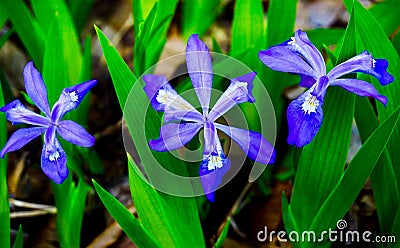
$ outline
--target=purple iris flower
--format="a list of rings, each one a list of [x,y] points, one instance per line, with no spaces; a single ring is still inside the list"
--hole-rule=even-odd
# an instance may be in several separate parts
[[[256,102],[251,92],[253,87],[252,82],[256,75],[254,72],[232,79],[230,85],[211,109],[209,108],[213,77],[211,57],[207,46],[194,34],[189,38],[186,50],[186,59],[188,71],[196,94],[200,102],[202,109],[202,114],[175,91],[164,76],[146,75],[142,78],[146,84],[144,89],[149,98],[154,109],[158,111],[163,111],[165,124],[161,127],[160,138],[149,141],[149,146],[155,151],[171,151],[182,147],[186,144],[203,128],[204,132],[204,150],[199,172],[203,188],[209,201],[214,201],[214,192],[217,186],[221,184],[222,178],[229,169],[230,161],[226,158],[217,134],[217,129],[231,137],[251,159],[264,164],[273,163],[275,158],[274,148],[260,133],[219,124],[215,121],[237,104],[245,102]]]
[[[63,116],[68,112],[78,107],[86,94],[97,82],[93,80],[64,89],[58,100],[50,111],[46,88],[41,75],[34,66],[31,61],[25,66],[23,74],[27,93],[32,100],[45,116],[40,115],[26,108],[19,100],[15,100],[0,108],[1,111],[6,113],[6,118],[14,124],[26,124],[33,125],[36,127],[23,128],[14,132],[0,153],[0,155],[3,159],[5,154],[19,149],[35,138],[44,133],[44,143],[41,158],[41,167],[44,173],[57,184],[62,183],[68,176],[68,170],[66,166],[67,159],[64,151],[56,137],[56,132],[64,139],[73,144],[85,147],[94,146],[95,138],[91,135],[82,127],[78,124],[70,120],[62,120]]]
[[[386,106],[387,98],[379,93],[370,83],[361,80],[349,78],[342,78],[346,75],[359,72],[371,75],[377,78],[382,86],[390,83],[395,79],[387,72],[388,62],[384,59],[374,59],[371,54],[366,51],[336,66],[327,75],[323,56],[313,44],[309,40],[306,33],[298,30],[292,38],[278,45],[272,47],[265,51],[259,51],[259,57],[263,63],[272,69],[279,71],[299,74],[301,78],[300,86],[310,88],[288,105],[287,114],[289,129],[288,143],[297,147],[301,147],[310,143],[317,133],[321,126],[323,118],[323,113],[322,109],[324,98],[326,91],[329,86],[339,86],[350,92],[354,93],[361,96],[367,96],[375,98]]]

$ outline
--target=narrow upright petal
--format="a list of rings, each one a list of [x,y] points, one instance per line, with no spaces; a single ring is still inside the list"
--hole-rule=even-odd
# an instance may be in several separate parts
[[[299,75],[301,78],[301,80],[299,84],[302,87],[309,88],[313,85],[315,84],[316,80],[315,78],[307,75],[299,74]]]
[[[287,142],[291,145],[296,145],[297,147],[301,147],[306,145],[311,142],[319,130],[321,126],[323,118],[323,114],[322,109],[323,102],[318,100],[315,96],[311,95],[311,90],[309,90],[304,93],[298,98],[292,101],[289,105],[287,111],[287,116],[289,128],[289,134]]]
[[[68,176],[68,169],[66,165],[67,160],[66,155],[64,151],[59,142],[56,139],[54,144],[45,143],[43,147],[41,158],[41,167],[44,173],[52,180],[57,184],[61,184]]]
[[[8,120],[14,124],[18,124],[22,123],[25,124],[29,124],[39,126],[45,126],[49,125],[50,121],[49,119],[34,112],[28,109],[18,100],[15,100],[0,108],[0,111],[5,112],[7,120]]]
[[[372,97],[383,103],[385,106],[387,103],[387,98],[384,96],[379,94],[379,93],[372,84],[366,82],[361,80],[355,79],[349,79],[345,78],[347,79],[337,79],[332,82],[331,83],[332,86],[339,86],[345,89],[350,92],[354,93],[360,96],[367,96]]]
[[[97,84],[97,80],[92,80],[76,85],[72,86],[63,90],[58,100],[53,107],[51,114],[52,121],[56,123],[59,122],[66,113],[78,107],[81,102],[90,89]]]
[[[3,158],[6,153],[18,150],[37,137],[46,131],[46,127],[33,127],[31,128],[23,128],[18,130],[13,133],[3,148],[0,153],[0,157]]]
[[[215,151],[216,147],[217,140],[218,138],[216,129],[213,123],[209,121],[207,121],[204,125],[204,149],[203,154],[207,156],[208,155]]]
[[[226,90],[221,96],[216,103],[209,113],[208,118],[210,121],[214,121],[224,114],[237,104],[245,102],[249,102],[253,103],[255,100],[252,94],[253,85],[252,83],[256,75],[255,71],[250,73],[246,74],[237,78],[232,79],[230,86]]]
[[[67,120],[59,122],[57,130],[58,134],[64,139],[69,142],[76,145],[84,147],[90,147],[94,145],[95,139],[92,135],[88,133],[85,129],[78,124],[70,120]]]
[[[190,141],[198,132],[202,126],[202,124],[196,123],[167,123],[161,127],[160,134],[160,138],[154,140],[150,140],[149,143],[150,148],[157,151],[161,151],[161,152],[174,150],[182,147]]]
[[[267,50],[258,52],[259,57],[262,62],[267,66],[272,69],[277,71],[293,73],[305,75],[313,78],[317,79],[317,76],[313,68],[301,57],[297,54],[286,47],[278,45],[272,47]]]
[[[233,127],[227,126],[221,124],[215,123],[216,128],[222,131],[233,139],[239,146],[248,157],[257,162],[265,164],[271,164],[275,162],[275,153],[273,145],[268,142],[260,133]]]
[[[373,76],[377,78],[381,85],[386,85],[394,81],[394,77],[387,72],[388,62],[383,59],[379,59],[375,60],[369,52],[365,51],[360,54],[338,65],[331,70],[327,75],[331,80],[339,78],[351,73],[359,72],[368,74]]]
[[[160,76],[154,75],[149,74],[144,76],[143,79],[146,84],[144,89],[152,105],[155,110],[165,112],[164,119],[166,123],[173,120],[181,120],[199,122],[203,122],[203,116],[188,102],[183,98],[177,94],[177,93],[171,86],[167,80],[164,76]]]
[[[295,36],[287,45],[291,50],[301,55],[314,70],[316,75],[320,77],[321,76],[326,74],[326,69],[324,60],[322,55],[319,51],[310,41],[306,33],[300,30],[295,31]]]
[[[220,141],[216,138],[216,144],[215,151],[207,155],[203,155],[203,159],[200,167],[199,174],[203,189],[205,193],[206,197],[210,202],[214,202],[215,191],[221,183],[223,177],[228,171],[230,167],[230,161],[226,158],[222,149]]]
[[[28,62],[25,67],[23,73],[26,91],[29,96],[35,104],[42,112],[46,114],[46,116],[50,116],[50,110],[48,101],[47,90],[41,75],[38,70],[34,67],[33,62]]]
[[[203,109],[203,113],[207,113],[208,111],[210,100],[210,96],[212,88],[213,74],[211,57],[207,46],[199,39],[197,34],[193,34],[195,35],[190,36],[187,44],[186,53],[186,60],[188,72],[193,84],[193,86],[198,97],[201,105]]]

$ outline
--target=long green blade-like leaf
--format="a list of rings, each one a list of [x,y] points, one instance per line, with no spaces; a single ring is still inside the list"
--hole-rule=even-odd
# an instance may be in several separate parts
[[[24,236],[22,227],[20,224],[16,238],[12,247],[15,248],[23,248],[23,246]]]
[[[390,36],[399,28],[400,24],[400,5],[398,0],[386,0],[377,3],[370,8],[369,11],[375,18],[375,19],[379,21],[379,23],[385,32],[387,36]]]
[[[393,218],[393,213],[396,212],[400,201],[400,196],[398,190],[398,179],[394,173],[393,166],[386,148],[370,176],[371,183],[373,190],[374,197],[377,209],[381,232],[385,234],[390,234],[394,219]],[[378,126],[378,122],[373,109],[368,100],[363,98],[358,98],[356,106],[355,117],[360,135],[361,139],[364,143],[367,139]]]
[[[8,160],[7,154],[4,159],[0,159],[0,247],[10,247],[10,208],[8,196],[7,174]],[[6,144],[7,134],[7,128],[5,114],[0,114],[0,131],[2,135],[0,137],[0,145],[2,148]],[[3,106],[5,105],[2,87],[0,87],[0,105]]]
[[[93,4],[95,0],[68,0],[67,2],[72,16],[75,24],[77,30],[80,34],[86,22]]]
[[[183,36],[186,40],[191,34],[197,33],[201,37],[207,30],[214,21],[220,12],[222,11],[221,0],[189,0],[183,2],[183,9],[182,32]]]
[[[43,58],[45,43],[45,35],[35,19],[32,16],[24,2],[21,0],[2,0],[0,4],[5,12],[8,13],[9,18],[14,28],[18,34],[33,60],[35,61],[37,67],[40,69],[42,68]]]
[[[52,23],[49,29],[49,36],[46,42],[46,47],[44,57],[43,74],[43,78],[47,86],[50,105],[53,105],[56,101],[64,88],[78,83],[79,76],[81,75],[82,61],[82,55],[77,35],[72,23],[67,21],[69,20],[60,15],[68,15],[68,13],[60,13],[55,15]],[[72,115],[79,115],[75,110]]]
[[[340,179],[345,165],[349,144],[354,110],[355,96],[341,89],[333,87],[327,91],[323,108],[324,112],[324,117],[322,125],[314,140],[308,145],[304,147],[301,154],[293,188],[293,192],[291,200],[291,207],[298,226],[302,230],[308,230],[312,222],[312,217],[315,216],[327,197]],[[339,63],[356,54],[355,40],[354,19],[353,14],[346,30],[345,36],[338,60]]]
[[[161,248],[160,244],[150,236],[149,232],[143,227],[139,220],[137,220],[131,212],[127,209],[116,199],[109,193],[104,189],[95,181],[93,179],[93,183],[96,191],[105,206],[111,215],[117,222],[132,241],[139,247],[148,248],[148,247]]]
[[[180,192],[184,191],[188,196],[193,194],[191,183],[187,181],[173,180],[164,174],[160,174],[156,167],[151,165],[159,163],[168,170],[179,175],[187,175],[185,168],[181,161],[166,153],[151,152],[148,146],[144,131],[137,128],[138,125],[143,125],[143,120],[145,120],[146,130],[146,134],[152,137],[158,136],[161,120],[157,113],[153,109],[148,109],[149,101],[142,88],[140,80],[136,82],[135,77],[121,57],[101,31],[97,29],[98,35],[114,85],[121,107],[125,113],[124,117],[126,121],[144,168],[151,182],[155,185],[160,185],[175,192],[179,190]],[[160,194],[163,203],[170,212],[175,214],[167,215],[168,223],[177,223],[169,225],[181,234],[175,237],[174,243],[180,239],[179,243],[186,242],[186,247],[194,243],[203,244],[201,232],[200,223],[198,217],[198,212],[195,200],[192,198],[185,199],[164,194]],[[130,97],[128,103],[127,100],[132,87],[137,87],[134,89],[134,97]],[[188,237],[198,240],[192,243]],[[143,211],[138,211],[139,216],[145,214]],[[179,216],[175,215],[179,211]],[[202,188],[199,183],[198,187]],[[147,109],[147,117],[145,114]]]
[[[328,230],[329,227],[334,227],[337,221],[343,217],[354,201],[377,162],[390,138],[393,133],[400,118],[400,107],[398,107],[395,112],[374,131],[352,160],[335,187],[323,205],[314,219],[311,230]]]
[[[373,82],[376,89],[383,95],[387,96],[389,104],[386,107],[381,104],[377,104],[379,119],[384,121],[400,104],[400,93],[397,87],[400,77],[400,71],[396,68],[400,68],[400,60],[399,56],[376,19],[357,1],[354,2],[355,22],[358,36],[357,43],[357,50],[360,52],[367,49],[376,58],[385,58],[389,63],[388,71],[394,76],[395,81],[389,85],[381,86],[375,79]],[[398,147],[400,147],[400,129],[396,129],[393,134],[391,139],[387,147],[397,178],[400,174],[400,158],[398,155]],[[346,5],[350,4],[348,0],[343,0]]]

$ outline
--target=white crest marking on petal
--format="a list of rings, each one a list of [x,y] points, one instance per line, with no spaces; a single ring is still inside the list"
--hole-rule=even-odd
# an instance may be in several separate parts
[[[78,96],[74,90],[73,92],[70,92],[69,94],[71,103],[72,102],[77,102],[78,100]]]
[[[290,41],[286,44],[291,45],[293,46],[296,45],[296,41],[295,37],[291,37],[291,41]]]
[[[302,105],[301,106],[304,113],[308,114],[312,113],[316,113],[316,109],[319,105],[319,101],[316,97],[311,95],[312,94],[308,94],[305,98],[305,99]]]
[[[54,161],[58,159],[60,156],[58,151],[55,151],[49,155],[49,159],[50,161]]]
[[[208,170],[214,170],[218,168],[222,168],[223,164],[222,161],[223,163],[221,156],[219,155],[209,155],[207,159],[208,159]]]
[[[157,102],[166,106],[166,108],[180,109],[184,108],[189,110],[193,108],[192,107],[172,93],[165,90],[161,89],[158,93],[156,98]]]
[[[374,59],[372,59],[372,67],[375,68],[376,60]]]

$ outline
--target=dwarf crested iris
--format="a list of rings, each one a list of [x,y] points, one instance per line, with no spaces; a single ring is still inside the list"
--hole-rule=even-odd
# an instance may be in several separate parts
[[[350,92],[354,93],[361,96],[368,96],[376,99],[386,105],[388,99],[379,93],[370,83],[358,79],[346,78],[342,77],[346,75],[359,72],[371,75],[377,78],[382,86],[390,83],[395,79],[387,72],[388,62],[384,59],[374,59],[371,54],[366,51],[336,66],[327,75],[323,56],[313,44],[309,40],[306,33],[298,30],[292,38],[278,45],[272,47],[265,51],[259,51],[259,57],[263,63],[272,69],[279,71],[299,74],[301,78],[300,86],[310,88],[288,105],[287,114],[289,129],[288,143],[300,147],[304,146],[311,142],[317,133],[321,126],[323,118],[323,113],[322,109],[324,98],[326,91],[329,86],[339,86]]]
[[[154,109],[158,111],[163,111],[165,124],[161,127],[159,139],[149,141],[149,146],[155,151],[171,151],[182,147],[186,144],[203,128],[204,132],[204,150],[199,172],[203,188],[209,201],[214,201],[214,192],[217,186],[221,184],[222,178],[230,166],[230,162],[226,157],[217,134],[217,129],[231,137],[251,159],[264,164],[273,163],[275,156],[273,147],[260,133],[219,124],[215,121],[237,104],[245,102],[256,102],[251,92],[253,87],[252,82],[256,75],[254,72],[232,79],[229,86],[212,108],[209,107],[212,88],[213,76],[211,57],[207,46],[195,34],[189,38],[186,50],[186,60],[188,72],[202,109],[202,114],[175,91],[164,76],[146,75],[142,78],[146,84],[144,89],[149,98]]]
[[[1,111],[6,113],[6,118],[14,124],[28,124],[36,127],[22,128],[13,133],[0,153],[0,155],[3,159],[5,154],[19,149],[35,138],[44,133],[44,143],[41,156],[41,168],[46,175],[56,183],[61,184],[68,176],[68,170],[66,166],[67,159],[66,155],[57,138],[56,132],[64,139],[73,144],[85,147],[94,146],[95,138],[91,135],[82,127],[78,124],[70,120],[62,120],[63,116],[68,112],[78,107],[86,94],[97,82],[93,80],[64,89],[61,94],[58,100],[50,111],[46,88],[41,75],[34,66],[30,61],[25,67],[23,73],[27,94],[39,109],[43,112],[45,116],[40,115],[26,108],[19,100],[15,100],[0,108]]]

